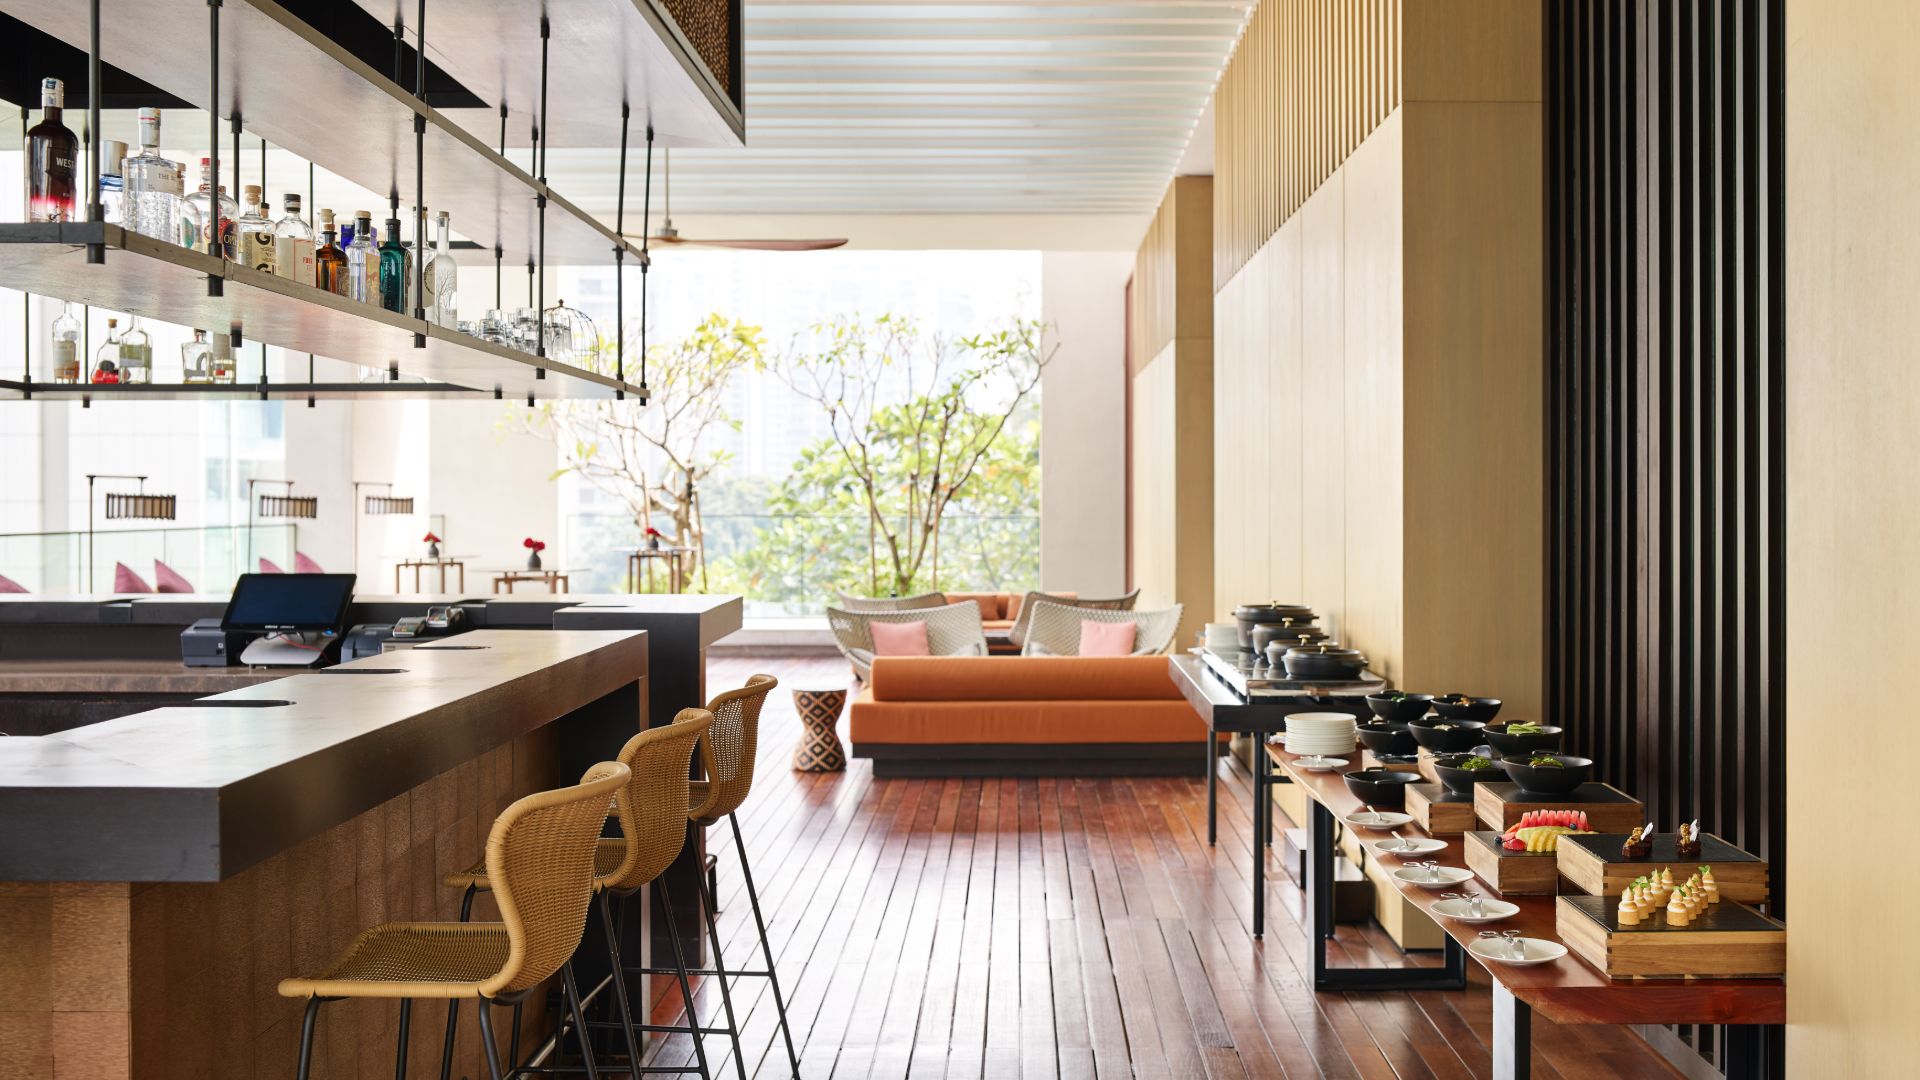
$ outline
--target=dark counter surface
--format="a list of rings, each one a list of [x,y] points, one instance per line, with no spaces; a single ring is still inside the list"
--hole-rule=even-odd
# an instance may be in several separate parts
[[[189,667],[177,660],[84,660],[70,659],[14,660],[0,659],[0,694],[87,694],[92,695],[215,694],[287,677],[285,670],[232,667]],[[0,718],[0,731],[5,731],[5,720]]]
[[[259,683],[185,707],[162,708],[49,736],[0,739],[0,880],[215,881],[230,876],[525,733],[561,718],[646,677],[648,634],[624,630],[478,630],[458,637],[459,649],[414,648]]]

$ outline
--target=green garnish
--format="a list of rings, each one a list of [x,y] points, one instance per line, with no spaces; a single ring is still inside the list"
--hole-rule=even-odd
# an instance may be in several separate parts
[[[1528,763],[1530,767],[1541,767],[1564,768],[1564,763],[1552,755],[1540,754],[1532,757]]]
[[[1490,769],[1494,767],[1490,760],[1477,756],[1470,756],[1454,767],[1469,771]]]
[[[1529,722],[1518,722],[1508,724],[1504,729],[1505,733],[1511,735],[1531,735],[1544,733],[1542,726]]]
[[[1408,696],[1404,692],[1394,691],[1385,691],[1380,696],[1385,700],[1395,702],[1403,700]]]

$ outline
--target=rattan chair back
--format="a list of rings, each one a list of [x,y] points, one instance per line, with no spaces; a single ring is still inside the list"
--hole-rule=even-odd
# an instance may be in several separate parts
[[[858,597],[841,591],[839,607],[843,610],[862,613],[917,610],[943,606],[948,603],[946,596],[939,592],[931,592],[909,597],[890,597],[884,598]]]
[[[750,677],[745,686],[716,696],[707,704],[713,720],[700,744],[706,780],[695,789],[704,788],[706,799],[688,811],[688,817],[704,825],[716,821],[737,809],[746,800],[751,788],[756,753],[758,721],[767,696],[779,683],[773,675],[757,674]]]
[[[513,803],[495,820],[486,845],[487,875],[509,939],[508,959],[484,990],[490,996],[532,988],[557,973],[580,945],[593,894],[598,837],[613,801],[634,774],[620,762],[601,762],[589,768],[578,785],[529,795]]]
[[[1026,593],[1019,611],[1008,633],[1008,639],[1014,646],[1025,647],[1036,602],[1049,602],[1089,610],[1132,611],[1141,591],[1137,588],[1126,594],[1111,598],[1092,598],[1066,597],[1035,591]]]
[[[1082,622],[1131,623],[1135,628],[1134,656],[1156,655],[1166,651],[1174,641],[1184,605],[1149,611],[1126,611],[1091,609],[1042,600],[1033,602],[1034,612],[1029,634],[1022,655],[1078,656]]]
[[[624,843],[618,845],[623,854],[619,864],[599,876],[598,887],[623,892],[652,883],[680,854],[685,842],[689,802],[689,766],[694,749],[713,721],[713,715],[705,709],[690,708],[681,710],[670,725],[650,729],[632,737],[623,748],[618,759],[632,770],[631,780],[616,802]]]

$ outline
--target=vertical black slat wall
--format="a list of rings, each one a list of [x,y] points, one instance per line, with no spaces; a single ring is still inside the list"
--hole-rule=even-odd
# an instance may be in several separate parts
[[[1548,5],[1546,171],[1547,257],[1548,695],[1553,715],[1570,729],[1569,748],[1595,757],[1599,776],[1643,798],[1662,830],[1688,818],[1771,861],[1777,899],[1787,870],[1784,825],[1784,525],[1782,0],[1568,0]],[[1716,1058],[1716,1032],[1681,1028],[1680,1036]]]

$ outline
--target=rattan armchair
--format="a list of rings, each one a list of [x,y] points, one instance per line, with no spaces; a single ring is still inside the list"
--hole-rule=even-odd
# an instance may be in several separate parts
[[[931,592],[908,597],[871,598],[854,596],[841,591],[839,597],[841,610],[864,613],[894,611],[921,610],[945,605],[949,602],[943,593]]]
[[[1139,595],[1139,590],[1135,589],[1123,596],[1103,599],[1088,599],[1062,596],[1035,591],[1027,592],[1008,634],[1009,641],[1016,647],[1024,648],[1031,623],[1034,604],[1041,601],[1092,610],[1132,611]]]
[[[1034,602],[1034,613],[1022,655],[1078,655],[1082,620],[1110,623],[1131,623],[1136,627],[1134,649],[1130,655],[1147,656],[1162,653],[1173,643],[1183,610],[1182,605],[1151,611],[1121,611],[1083,608],[1043,600]]]
[[[512,804],[496,818],[486,845],[486,878],[500,910],[500,923],[409,922],[380,924],[362,933],[339,959],[319,975],[284,979],[277,989],[282,996],[307,999],[297,1070],[299,1080],[310,1076],[313,1037],[320,1005],[348,997],[400,999],[399,1055],[404,1062],[412,999],[449,999],[452,1011],[460,999],[477,998],[485,1057],[493,1080],[501,1076],[489,1004],[514,1004],[559,973],[577,1030],[585,1031],[570,960],[581,942],[594,891],[597,838],[614,798],[632,776],[628,767],[615,761],[592,765],[578,785],[529,795]]]
[[[929,654],[937,656],[985,656],[987,652],[980,607],[970,601],[936,607],[893,612],[858,612],[829,607],[827,613],[836,644],[852,665],[855,675],[863,682],[869,679],[874,655],[870,624],[874,622],[902,623],[919,621],[927,623]]]

